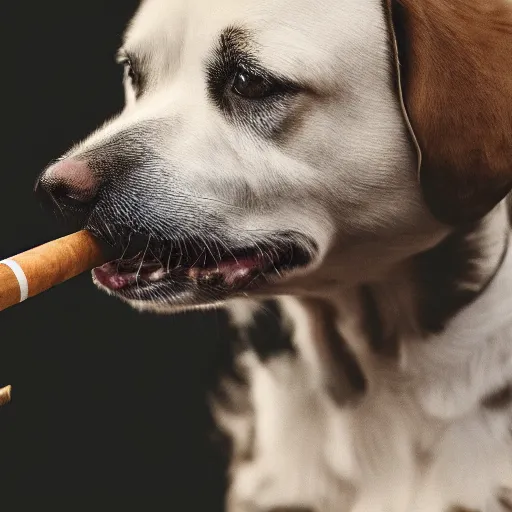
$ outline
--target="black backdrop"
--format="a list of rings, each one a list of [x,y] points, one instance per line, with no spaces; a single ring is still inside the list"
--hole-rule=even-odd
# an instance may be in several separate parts
[[[139,510],[220,511],[223,480],[216,451],[210,445],[205,391],[216,352],[216,341],[223,337],[221,318],[216,313],[162,317],[138,314],[95,290],[88,276],[82,276],[26,303],[0,314],[0,385],[13,384],[13,403],[0,411],[0,508],[8,512],[8,494],[23,493],[26,499],[38,500],[30,507],[58,509],[58,504],[73,500],[62,508],[76,510],[76,498],[95,500],[96,505],[88,510],[125,510],[141,495],[146,503]],[[31,193],[36,177],[45,165],[122,107],[121,71],[113,60],[125,25],[139,3],[135,0],[88,0],[84,2],[47,0],[41,2],[5,1],[0,14],[1,67],[0,76],[1,131],[0,190],[0,260],[62,234],[51,215],[44,213]],[[107,496],[114,499],[114,506],[105,506]]]

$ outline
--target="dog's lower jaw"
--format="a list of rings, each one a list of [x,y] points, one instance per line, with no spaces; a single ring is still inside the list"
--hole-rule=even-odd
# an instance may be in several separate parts
[[[128,237],[121,237],[119,242],[112,241],[112,260],[93,270],[93,281],[100,289],[140,310],[171,313],[177,311],[200,309],[221,303],[231,298],[264,293],[279,293],[279,287],[285,287],[299,275],[310,272],[319,259],[316,242],[301,234],[292,232],[275,233],[265,239],[240,247],[240,241],[220,238],[217,242],[217,235],[204,233],[197,242],[192,236],[180,243],[132,231],[127,227]]]
[[[145,301],[136,301],[126,300],[125,302],[133,309],[141,313],[150,313],[160,315],[169,315],[184,314],[189,312],[200,311],[206,312],[220,309],[225,307],[225,301],[221,301],[194,305],[182,305],[184,306],[161,303],[161,304]]]
[[[229,512],[244,510],[266,510],[287,506],[325,512],[365,512],[386,510],[392,512],[445,512],[455,507],[481,511],[498,510],[500,487],[512,485],[512,434],[512,403],[500,403],[499,409],[489,410],[486,398],[512,382],[512,298],[512,255],[506,253],[509,227],[505,211],[499,208],[469,233],[454,233],[454,245],[442,246],[465,267],[456,266],[454,260],[445,260],[453,272],[450,276],[442,266],[432,278],[445,285],[441,290],[421,287],[426,281],[417,279],[417,270],[435,269],[439,253],[426,254],[403,266],[403,272],[339,294],[326,302],[287,298],[280,301],[283,325],[294,324],[290,331],[293,349],[278,348],[269,355],[269,341],[253,340],[253,349],[243,352],[236,365],[244,378],[224,381],[222,404],[215,410],[219,424],[233,439],[236,456],[233,460]],[[333,346],[318,337],[330,331],[324,324],[335,324],[339,342],[347,344],[366,381],[366,387],[354,386],[355,394],[332,394],[332,379],[337,376],[324,352]],[[437,309],[435,321],[426,322],[420,308],[433,304],[424,294],[445,292],[446,296],[438,304],[447,307],[444,317]],[[243,302],[238,301],[236,318],[245,340],[252,327],[251,315],[259,310],[247,302],[250,314],[242,315]],[[459,296],[461,288],[474,294]],[[358,382],[345,376],[342,383]]]

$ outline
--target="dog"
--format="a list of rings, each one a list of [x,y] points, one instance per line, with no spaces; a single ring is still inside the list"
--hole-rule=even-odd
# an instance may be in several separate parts
[[[92,272],[97,287],[140,310],[166,313],[207,307],[225,307],[237,332],[213,402],[214,418],[232,442],[226,509],[230,512],[395,512],[512,511],[512,261],[508,197],[512,183],[512,3],[507,0],[276,0],[270,1],[144,0],[130,25],[118,57],[125,70],[126,109],[43,171],[36,187],[65,217],[97,234],[112,249],[112,261]],[[258,326],[267,320],[271,325],[262,333]]]

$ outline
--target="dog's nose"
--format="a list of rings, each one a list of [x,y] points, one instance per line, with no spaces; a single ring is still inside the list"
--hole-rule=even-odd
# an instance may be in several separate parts
[[[96,199],[100,185],[100,181],[90,167],[83,161],[72,159],[65,159],[47,168],[40,177],[36,185],[36,193],[44,195],[46,200],[50,199],[53,204],[58,206],[61,210],[68,210],[75,215],[85,214],[89,212]]]

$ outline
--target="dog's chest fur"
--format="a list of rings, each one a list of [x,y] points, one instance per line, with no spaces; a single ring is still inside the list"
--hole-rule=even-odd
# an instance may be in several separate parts
[[[322,512],[442,512],[460,507],[485,512],[508,510],[504,490],[512,484],[512,305],[512,254],[506,251],[509,229],[504,208],[499,208],[480,225],[451,236],[442,245],[375,282],[320,299],[283,298],[264,302],[238,301],[231,305],[233,323],[238,330],[237,341],[229,346],[234,363],[223,377],[215,408],[218,425],[230,436],[232,449],[231,484],[228,501],[229,512],[295,510]]]

